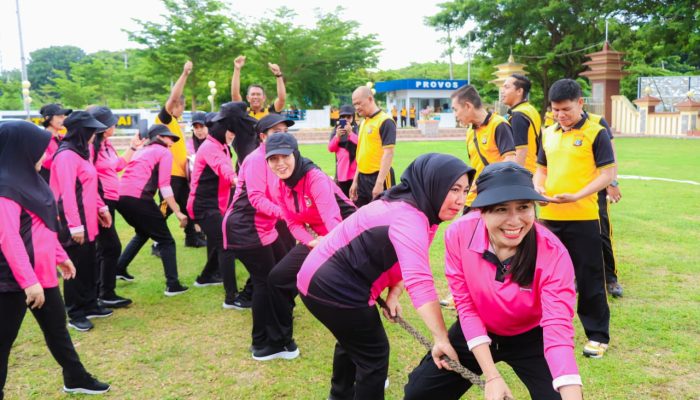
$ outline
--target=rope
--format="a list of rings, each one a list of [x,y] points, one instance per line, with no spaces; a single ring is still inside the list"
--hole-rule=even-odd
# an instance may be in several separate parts
[[[444,355],[440,359],[446,361],[452,370],[476,386],[477,386],[483,390],[485,389],[485,383],[479,376],[462,365],[458,361],[450,359],[448,356]],[[419,342],[421,343],[428,352],[432,351],[433,344],[414,327],[404,320],[401,316],[397,315],[391,319],[397,323]],[[381,297],[377,297],[376,302],[385,310],[389,311],[387,304]],[[504,400],[514,400],[509,397],[505,397]]]

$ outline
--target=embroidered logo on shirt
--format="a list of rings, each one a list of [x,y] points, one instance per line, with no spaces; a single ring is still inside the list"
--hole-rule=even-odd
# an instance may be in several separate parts
[[[304,196],[304,200],[305,200],[306,207],[310,207],[312,206],[312,202],[310,198],[308,196]]]
[[[575,139],[574,146],[581,146],[583,142],[581,139],[577,139],[576,141]]]
[[[484,137],[481,142],[483,143],[481,144],[486,144],[487,142],[487,138]]]

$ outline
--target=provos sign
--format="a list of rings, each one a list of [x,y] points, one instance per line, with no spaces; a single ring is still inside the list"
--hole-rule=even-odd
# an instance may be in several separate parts
[[[414,83],[414,89],[445,89],[454,90],[461,86],[463,83],[457,80],[416,80]]]

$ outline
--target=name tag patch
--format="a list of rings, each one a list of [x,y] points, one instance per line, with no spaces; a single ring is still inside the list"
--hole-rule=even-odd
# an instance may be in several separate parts
[[[576,146],[582,146],[583,142],[581,139],[577,139],[575,140],[573,145]]]

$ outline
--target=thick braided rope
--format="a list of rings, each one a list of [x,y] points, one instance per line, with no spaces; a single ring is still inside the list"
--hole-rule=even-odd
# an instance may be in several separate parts
[[[458,361],[450,359],[448,356],[444,355],[440,358],[447,362],[450,368],[472,384],[479,387],[483,390],[485,389],[485,382],[476,374],[462,365]],[[408,332],[412,336],[425,347],[428,352],[432,351],[433,344],[416,329],[401,317],[397,315],[398,316],[391,318]],[[388,311],[388,308],[385,301],[380,296],[375,300],[380,306]],[[513,400],[511,397],[507,396],[502,400]]]

